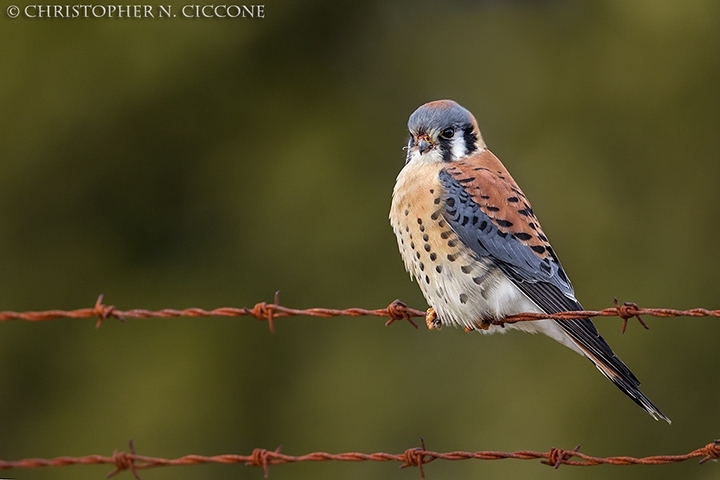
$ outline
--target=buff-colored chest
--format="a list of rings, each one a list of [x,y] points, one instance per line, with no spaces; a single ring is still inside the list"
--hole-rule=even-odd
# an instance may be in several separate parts
[[[441,214],[442,188],[437,177],[442,165],[438,163],[410,163],[404,167],[398,176],[394,191],[390,217],[391,224],[396,235],[400,251],[407,270],[421,285],[424,292],[436,277],[443,272],[444,264],[458,255],[459,248],[457,238],[443,219]]]
[[[488,267],[486,263],[463,244],[442,216],[443,188],[438,179],[438,174],[443,165],[435,163],[414,165],[410,162],[399,174],[393,195],[390,219],[406,269],[417,281],[427,301],[436,311],[443,324],[454,324],[472,328],[485,319],[497,316],[493,293],[501,280],[500,272]]]
[[[490,259],[481,257],[461,240],[443,217],[444,190],[438,176],[444,165],[440,163],[411,162],[405,166],[398,176],[393,195],[390,219],[406,269],[417,281],[429,305],[434,308],[440,321],[445,325],[452,325],[474,328],[490,320],[522,312],[538,310],[494,264]],[[524,322],[507,326],[533,332],[546,327],[543,322]],[[495,326],[480,330],[484,333],[504,332],[508,330]]]

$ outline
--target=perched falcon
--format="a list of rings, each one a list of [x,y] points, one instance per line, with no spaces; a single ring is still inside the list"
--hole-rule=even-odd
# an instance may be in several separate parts
[[[390,220],[407,270],[418,282],[429,305],[428,326],[452,325],[487,333],[513,328],[532,333],[543,333],[587,358],[622,391],[654,418],[671,422],[639,389],[640,382],[600,335],[589,318],[560,321],[549,319],[505,325],[506,329],[490,323],[510,315],[526,312],[553,313],[583,309],[575,297],[573,288],[534,213],[528,200],[501,162],[485,145],[474,116],[467,110],[452,100],[439,100],[422,105],[409,118],[408,127],[411,135],[407,148],[406,164],[399,174],[393,192]]]

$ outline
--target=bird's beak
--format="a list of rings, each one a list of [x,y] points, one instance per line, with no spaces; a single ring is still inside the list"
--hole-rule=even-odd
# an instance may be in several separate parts
[[[417,145],[419,150],[421,154],[423,154],[430,150],[433,146],[432,141],[431,143],[427,136],[428,135],[424,135],[419,137]]]

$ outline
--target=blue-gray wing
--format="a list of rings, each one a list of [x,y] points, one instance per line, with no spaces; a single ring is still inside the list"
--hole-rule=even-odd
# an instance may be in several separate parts
[[[534,284],[540,282],[552,285],[560,297],[574,299],[574,292],[571,284],[540,226],[528,201],[508,174],[503,175],[482,167],[474,167],[463,162],[457,162],[439,173],[439,181],[445,189],[441,204],[444,217],[465,244],[481,257],[492,257],[504,271],[519,283]]]
[[[554,313],[584,309],[575,298],[572,286],[541,228],[528,201],[507,172],[502,170],[492,170],[469,161],[455,163],[440,172],[439,179],[444,189],[441,204],[443,217],[464,244],[480,257],[484,258],[505,273],[518,288],[544,312]],[[628,385],[623,391],[639,385],[639,381],[623,362],[617,357],[588,317],[557,322],[588,356],[609,367],[620,375],[619,380]]]

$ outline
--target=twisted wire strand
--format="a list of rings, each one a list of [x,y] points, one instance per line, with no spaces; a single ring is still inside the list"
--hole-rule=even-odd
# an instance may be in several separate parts
[[[278,292],[273,303],[260,302],[251,307],[221,307],[210,310],[194,307],[182,309],[167,308],[159,310],[136,309],[120,310],[114,306],[103,304],[103,295],[99,296],[93,307],[67,310],[28,311],[24,312],[0,311],[0,321],[20,320],[34,322],[39,322],[63,318],[83,319],[90,318],[97,318],[96,327],[100,327],[107,318],[114,318],[123,322],[130,318],[138,319],[188,317],[234,317],[247,316],[267,322],[270,330],[274,332],[274,320],[279,318],[301,316],[325,318],[344,316],[354,317],[369,316],[388,318],[387,325],[399,320],[405,320],[417,328],[413,318],[426,316],[426,312],[409,307],[400,300],[395,300],[386,307],[378,309],[350,308],[342,309],[320,308],[297,309],[280,306]],[[623,321],[622,331],[624,332],[629,319],[636,318],[645,329],[649,328],[640,316],[650,316],[663,318],[676,317],[720,317],[720,310],[711,310],[703,308],[684,310],[665,308],[643,308],[632,302],[620,304],[615,298],[615,306],[599,310],[568,311],[551,314],[527,312],[495,320],[493,324],[500,325],[545,319],[567,320],[580,318],[603,317],[620,317]]]
[[[421,448],[411,448],[396,454],[383,452],[369,453],[349,452],[333,454],[326,452],[316,452],[295,456],[281,453],[279,448],[273,451],[257,448],[249,455],[227,454],[210,456],[196,455],[187,455],[173,459],[159,458],[135,453],[134,444],[130,441],[130,452],[115,451],[112,456],[90,455],[79,457],[62,456],[49,459],[34,458],[12,461],[0,460],[0,470],[26,468],[57,467],[73,465],[112,465],[116,468],[107,475],[109,478],[123,471],[129,470],[136,479],[141,479],[137,470],[166,466],[182,466],[206,464],[243,464],[247,466],[262,467],[267,479],[270,466],[290,463],[335,461],[346,462],[399,462],[401,468],[419,467],[421,479],[426,478],[422,466],[437,460],[455,461],[466,460],[500,460],[505,459],[528,460],[541,460],[541,463],[557,468],[562,465],[577,466],[620,465],[661,465],[677,463],[700,458],[700,465],[710,460],[717,461],[720,457],[720,438],[686,454],[676,455],[657,455],[639,458],[628,456],[596,457],[580,452],[579,446],[571,450],[552,448],[545,452],[521,450],[512,452],[490,451],[478,451],[474,452],[456,451],[443,453],[427,450],[421,438]]]

